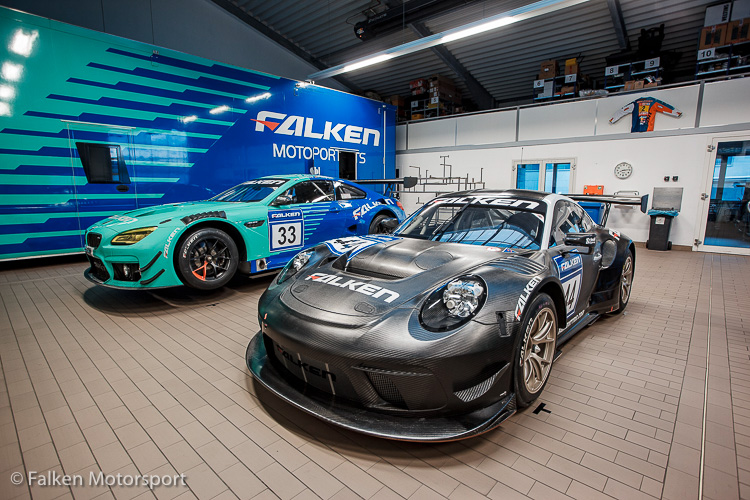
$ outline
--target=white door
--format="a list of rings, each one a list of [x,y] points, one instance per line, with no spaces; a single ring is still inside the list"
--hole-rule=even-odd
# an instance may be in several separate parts
[[[726,137],[714,139],[704,186],[701,224],[696,235],[696,247],[698,251],[726,253],[744,255],[750,255],[750,137]]]

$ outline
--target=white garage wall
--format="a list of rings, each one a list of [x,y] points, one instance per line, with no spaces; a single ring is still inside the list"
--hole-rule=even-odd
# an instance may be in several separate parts
[[[504,189],[513,187],[512,161],[526,159],[575,158],[577,164],[573,191],[581,193],[584,184],[603,184],[607,194],[629,190],[651,195],[654,187],[682,187],[684,191],[681,213],[673,223],[670,239],[677,245],[692,246],[705,204],[699,197],[705,190],[711,156],[707,149],[715,138],[729,135],[750,138],[750,116],[748,99],[739,99],[739,95],[750,96],[750,78],[707,84],[703,100],[701,122],[719,126],[694,127],[699,109],[700,85],[651,92],[647,93],[684,111],[682,117],[656,116],[656,132],[631,134],[629,115],[613,126],[606,122],[613,112],[639,96],[634,94],[603,99],[520,109],[518,137],[527,139],[516,142],[507,133],[512,126],[502,126],[504,140],[476,146],[437,147],[436,130],[448,131],[458,126],[481,131],[494,114],[509,116],[516,110],[408,124],[400,127],[409,149],[397,151],[396,165],[403,175],[417,175],[417,170],[408,166],[417,166],[435,176],[442,175],[442,156],[450,155],[445,161],[452,165],[452,175],[484,180],[488,188]],[[649,217],[637,210],[613,207],[609,220],[610,227],[618,228],[635,240],[643,242],[648,238]],[[435,194],[404,194],[402,200],[409,213]],[[633,165],[634,173],[629,179],[621,180],[614,176],[613,167],[624,160]],[[664,182],[664,176],[679,176],[678,182]],[[567,116],[571,122],[567,131],[564,126]],[[481,142],[488,139],[479,132]],[[429,139],[421,134],[433,135]]]

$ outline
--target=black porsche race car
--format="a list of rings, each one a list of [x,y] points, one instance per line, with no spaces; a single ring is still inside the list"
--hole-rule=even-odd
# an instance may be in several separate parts
[[[412,441],[441,441],[465,438],[489,431],[520,408],[530,405],[543,391],[560,344],[603,314],[623,311],[630,298],[635,262],[635,247],[630,238],[596,224],[574,200],[562,195],[520,190],[500,191],[477,190],[451,194],[431,200],[390,234],[335,239],[298,254],[277,276],[260,299],[258,308],[261,330],[248,345],[246,361],[256,380],[286,401],[330,423],[375,436]],[[642,204],[632,198],[618,203]]]

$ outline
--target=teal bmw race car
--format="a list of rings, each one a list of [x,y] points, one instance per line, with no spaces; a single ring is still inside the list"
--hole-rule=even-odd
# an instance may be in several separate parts
[[[308,175],[280,175],[265,177],[240,184],[208,200],[143,208],[108,218],[87,229],[85,251],[91,266],[85,273],[86,278],[97,284],[125,289],[160,288],[184,285],[205,290],[218,288],[226,284],[237,271],[252,274],[281,268],[301,250],[334,238],[384,232],[386,225],[395,226],[395,218],[399,223],[405,219],[404,209],[398,201],[344,180]]]

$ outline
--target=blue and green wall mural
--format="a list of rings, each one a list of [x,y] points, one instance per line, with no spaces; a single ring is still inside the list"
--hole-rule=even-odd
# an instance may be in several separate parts
[[[84,230],[90,225],[113,214],[159,204],[205,199],[241,182],[267,174],[317,173],[338,177],[341,151],[355,154],[359,179],[393,178],[395,174],[395,109],[390,105],[303,82],[236,67],[6,9],[0,8],[0,169],[0,260],[82,252]]]

